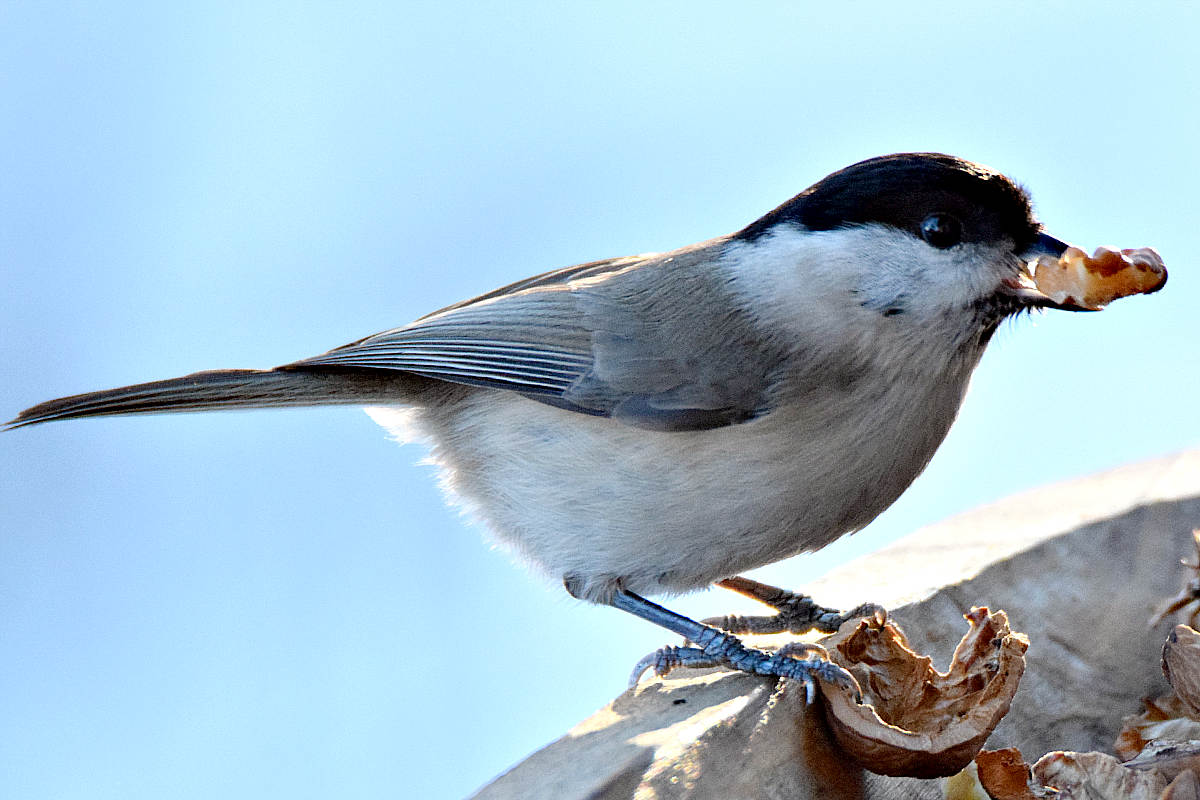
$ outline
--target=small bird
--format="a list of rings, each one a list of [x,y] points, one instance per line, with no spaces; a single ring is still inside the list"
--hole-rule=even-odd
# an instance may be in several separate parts
[[[1060,256],[1068,245],[1042,232],[1023,188],[993,169],[941,153],[903,153],[868,159],[831,174],[736,233],[665,252],[589,262],[528,278],[316,356],[267,370],[219,370],[52,400],[22,412],[9,427],[88,416],[288,406],[361,405],[398,436],[426,440],[451,492],[524,560],[584,600],[617,607],[687,637],[689,647],[666,648],[638,665],[662,672],[680,664],[719,665],[770,675],[847,682],[849,676],[817,656],[768,652],[748,647],[733,632],[675,614],[643,596],[686,592],[716,583],[757,596],[781,609],[776,628],[841,619],[805,598],[737,577],[741,572],[823,546],[866,525],[896,500],[926,466],[957,415],[972,373],[1001,320],[1033,308],[1084,310],[1070,301],[1057,302],[1033,288],[1024,265],[1041,255]],[[763,623],[725,626],[762,631]]]

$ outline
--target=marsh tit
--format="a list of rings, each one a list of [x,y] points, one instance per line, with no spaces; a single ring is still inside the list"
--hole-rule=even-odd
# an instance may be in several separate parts
[[[510,549],[579,598],[621,608],[685,636],[693,645],[658,655],[657,666],[720,663],[743,670],[802,678],[844,676],[818,659],[782,656],[746,647],[734,635],[670,612],[642,596],[680,593],[721,582],[734,589],[755,586],[738,573],[817,548],[864,526],[897,499],[929,462],[958,412],[971,374],[1002,319],[1031,308],[1080,309],[1040,294],[1024,277],[1024,264],[1041,255],[1059,256],[1067,245],[1043,233],[1023,189],[988,167],[938,153],[905,153],[873,158],[835,172],[737,232],[671,251],[590,262],[528,278],[331,351],[269,370],[220,370],[53,400],[23,411],[10,426],[99,415],[340,404],[370,406],[374,417],[402,437],[426,440],[450,490]]]

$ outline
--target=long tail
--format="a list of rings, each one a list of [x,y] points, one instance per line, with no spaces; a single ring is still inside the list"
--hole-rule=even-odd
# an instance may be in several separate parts
[[[413,396],[415,376],[393,370],[329,368],[282,368],[271,370],[222,370],[199,372],[177,378],[76,395],[48,401],[25,410],[6,425],[10,429],[51,421],[94,416],[296,406],[402,404]]]

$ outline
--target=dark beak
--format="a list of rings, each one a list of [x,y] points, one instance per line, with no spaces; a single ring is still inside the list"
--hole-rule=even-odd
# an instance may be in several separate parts
[[[1047,255],[1058,259],[1070,245],[1041,231],[1037,237],[1034,243],[1021,257],[1027,261],[1033,260],[1042,255]]]
[[[1000,288],[1000,293],[1013,299],[1025,307],[1038,308],[1047,308],[1070,311],[1090,311],[1097,310],[1071,303],[1062,303],[1054,300],[1037,289],[1032,279],[1032,274],[1028,266],[1040,257],[1045,256],[1058,259],[1070,245],[1045,233],[1039,233],[1033,244],[1018,256],[1024,265],[1018,277],[1005,281]]]

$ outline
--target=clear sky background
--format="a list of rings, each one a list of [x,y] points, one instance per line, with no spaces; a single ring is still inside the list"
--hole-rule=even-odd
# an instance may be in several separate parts
[[[1050,232],[1082,246],[1158,247],[1172,271],[1167,290],[1090,315],[1044,315],[1005,326],[981,365],[957,426],[923,477],[873,526],[825,551],[762,570],[763,578],[798,588],[833,564],[954,513],[1026,488],[1199,445],[1200,358],[1197,354],[1200,17],[1195,4],[1012,3],[977,12],[961,2],[773,4],[1,3],[0,15],[0,417],[51,397],[219,367],[266,367],[317,353],[515,279],[585,260],[675,247],[737,229],[834,169],[872,155],[905,150],[943,150],[998,167],[1028,185]],[[0,434],[0,796],[13,798],[462,797],[621,693],[632,662],[671,637],[614,610],[584,606],[528,574],[443,504],[419,449],[396,447],[360,410],[330,409],[90,420]],[[751,608],[714,590],[673,604],[694,615]]]

